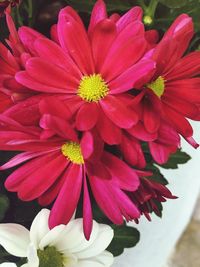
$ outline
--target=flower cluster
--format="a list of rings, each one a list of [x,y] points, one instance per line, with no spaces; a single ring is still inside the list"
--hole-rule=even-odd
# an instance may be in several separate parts
[[[26,201],[37,199],[40,205],[47,206],[53,203],[49,218],[49,227],[54,229],[57,225],[69,223],[83,195],[83,226],[85,237],[89,240],[93,227],[91,197],[93,197],[106,216],[115,224],[121,225],[125,221],[138,220],[142,213],[150,220],[150,213],[157,210],[155,202],[162,202],[169,198],[175,198],[166,187],[150,179],[153,174],[145,169],[146,161],[142,145],[147,145],[154,161],[159,164],[166,163],[170,155],[180,148],[180,136],[197,149],[198,145],[193,138],[193,130],[188,119],[200,121],[200,77],[200,51],[184,55],[194,33],[192,20],[187,14],[180,15],[171,26],[159,42],[156,30],[146,31],[142,22],[142,11],[140,7],[134,7],[122,16],[115,14],[108,16],[104,0],[98,0],[93,9],[88,29],[86,29],[81,19],[75,10],[68,6],[60,11],[57,24],[51,27],[51,39],[30,28],[23,26],[17,31],[8,11],[6,15],[10,36],[7,42],[9,49],[0,43],[0,150],[17,151],[21,152],[0,168],[4,170],[21,165],[7,177],[5,184],[6,189],[17,193],[20,199]]]

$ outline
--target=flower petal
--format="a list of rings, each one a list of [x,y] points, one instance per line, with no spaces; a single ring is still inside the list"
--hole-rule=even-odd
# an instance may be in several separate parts
[[[99,73],[106,57],[109,49],[117,35],[117,32],[115,23],[108,19],[107,19],[98,23],[94,29],[93,34],[92,32],[91,38],[93,53],[95,62],[96,72]],[[106,39],[106,43],[105,41]]]
[[[79,131],[86,131],[91,129],[95,126],[98,119],[99,107],[96,103],[92,102],[93,103],[86,103],[83,105],[82,106],[77,113],[76,118],[76,126]]]
[[[27,255],[27,249],[30,242],[29,233],[29,231],[24,227],[20,225],[16,224],[6,223],[8,224],[0,224],[0,244],[6,251],[12,255],[19,257],[26,257]]]
[[[54,204],[50,215],[49,222],[50,228],[52,228],[62,223],[67,224],[70,220],[73,215],[77,205],[80,196],[82,184],[83,176],[83,174],[82,165],[72,164],[71,165],[65,175],[66,175],[66,179],[64,184]]]
[[[137,20],[141,20],[142,18],[143,12],[141,7],[137,6],[134,7],[127,12],[118,20],[116,24],[118,32],[122,31],[126,26],[132,22],[136,21]]]
[[[88,27],[88,32],[90,35],[93,31],[96,25],[101,21],[107,18],[107,15],[106,6],[103,0],[97,0],[93,8],[90,20],[89,29]]]
[[[54,246],[56,243],[58,238],[64,233],[65,225],[61,224],[61,225],[55,227],[49,231],[47,233],[40,241],[39,245],[39,249],[43,250],[45,247],[50,246]]]
[[[138,118],[137,114],[133,111],[130,110],[120,101],[115,97],[110,95],[108,96],[107,96],[102,100],[100,102],[102,108],[104,112],[110,120],[119,127],[127,129],[132,127],[133,125],[137,123],[138,119]]]
[[[30,230],[30,239],[32,243],[33,243],[36,248],[39,248],[39,244],[42,239],[50,230],[48,226],[48,220],[50,212],[48,209],[42,209],[37,215],[33,221]]]
[[[97,256],[98,255],[102,253],[109,245],[113,238],[114,234],[114,233],[111,227],[107,225],[101,224],[99,224],[99,231],[97,236],[93,243],[88,247],[80,252],[76,253],[79,259],[86,259]]]

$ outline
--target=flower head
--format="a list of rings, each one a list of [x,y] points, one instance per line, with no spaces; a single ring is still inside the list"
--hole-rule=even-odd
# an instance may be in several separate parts
[[[89,242],[84,237],[82,227],[82,219],[74,219],[70,221],[68,225],[60,225],[51,230],[49,229],[48,222],[50,211],[46,209],[42,209],[38,214],[33,221],[29,232],[24,226],[16,224],[0,224],[0,245],[4,247],[4,249],[12,255],[19,257],[26,258],[28,262],[22,266],[25,267],[56,267],[65,267],[72,266],[77,267],[81,266],[85,267],[89,266],[110,267],[113,263],[113,255],[105,250],[110,243],[113,237],[113,230],[107,225],[99,224],[93,220],[93,228]],[[4,263],[2,267],[12,267],[16,265],[11,263]]]
[[[155,47],[156,48],[150,50],[145,57],[149,57],[156,61],[156,71],[150,79],[144,83],[137,86],[136,87],[142,90],[140,98],[141,111],[141,119],[147,132],[152,133],[156,133],[159,129],[160,125],[164,121],[173,128],[176,132],[184,137],[190,144],[196,148],[198,145],[193,138],[193,130],[188,120],[188,119],[199,120],[199,106],[200,100],[199,95],[200,81],[199,77],[200,71],[200,52],[193,52],[187,55],[184,54],[194,33],[192,19],[184,14],[178,17],[165,34],[163,38]]]
[[[87,131],[83,133],[80,139],[78,133],[71,127],[70,122],[71,118],[69,109],[53,97],[49,97],[39,102],[40,114],[38,123],[40,127],[34,125],[29,127],[2,115],[0,119],[1,121],[1,129],[0,133],[1,137],[0,145],[1,149],[24,151],[12,159],[0,168],[2,170],[16,166],[21,163],[25,163],[10,175],[6,181],[5,185],[8,190],[17,192],[20,199],[27,201],[38,199],[39,203],[45,206],[55,201],[51,213],[49,220],[50,226],[52,228],[62,223],[65,224],[69,222],[78,204],[81,192],[83,186],[83,213],[84,231],[87,238],[89,238],[92,227],[92,212],[88,187],[89,185],[97,203],[110,220],[117,224],[123,224],[124,218],[128,220],[138,218],[140,214],[137,208],[130,200],[123,191],[136,191],[139,185],[139,178],[135,171],[120,159],[104,149],[104,143],[96,133]],[[60,118],[60,114],[63,114],[63,118]],[[66,120],[67,116],[69,119],[68,123]]]
[[[117,21],[108,17],[105,4],[102,0],[98,0],[92,12],[89,28],[85,28],[78,14],[70,7],[66,7],[60,11],[57,26],[52,30],[58,38],[56,42],[46,38],[36,38],[33,42],[33,50],[38,56],[30,58],[26,63],[25,70],[17,73],[16,78],[19,83],[39,93],[50,93],[54,95],[64,102],[67,101],[75,120],[75,126],[80,131],[87,131],[95,128],[98,133],[105,142],[111,144],[115,144],[120,142],[120,138],[116,138],[115,130],[120,134],[121,129],[126,129],[131,127],[137,123],[138,118],[136,113],[127,108],[127,92],[132,89],[137,81],[151,74],[155,68],[155,64],[153,60],[149,59],[142,59],[146,51],[147,43],[145,36],[144,26],[141,21],[141,11],[139,7],[133,8]],[[107,131],[109,127],[113,131]]]

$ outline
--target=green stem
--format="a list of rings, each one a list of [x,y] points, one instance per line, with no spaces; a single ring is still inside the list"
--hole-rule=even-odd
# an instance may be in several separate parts
[[[20,14],[20,8],[18,5],[16,8],[15,6],[16,12],[15,11],[16,15],[16,19],[18,24],[18,26],[22,26],[23,24],[23,20]]]
[[[149,5],[145,10],[145,15],[150,16],[153,20],[154,18],[156,9],[159,2],[158,0],[151,0]]]
[[[144,0],[138,0],[139,5],[141,6],[143,10],[146,10],[147,8],[146,3],[145,5]]]
[[[33,18],[33,4],[32,0],[28,0],[28,17],[29,21],[28,22],[29,26],[32,26]]]

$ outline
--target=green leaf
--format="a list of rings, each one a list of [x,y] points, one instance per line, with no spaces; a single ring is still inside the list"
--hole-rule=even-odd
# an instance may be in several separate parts
[[[168,169],[177,169],[179,167],[178,164],[184,164],[188,162],[191,158],[188,154],[180,150],[177,151],[177,152],[171,155],[167,163],[163,165],[159,165],[163,168]]]
[[[167,179],[164,176],[160,171],[159,168],[151,163],[149,165],[148,163],[146,169],[152,172],[153,174],[152,176],[148,177],[147,178],[155,182],[159,183],[163,185],[167,185],[168,183]]]
[[[4,195],[0,195],[0,220],[1,222],[4,218],[5,214],[8,209],[9,205],[9,201],[8,197]]]
[[[159,2],[166,6],[170,8],[178,8],[182,7],[186,5],[188,1],[186,0],[159,0]]]
[[[116,257],[122,254],[124,250],[124,248],[129,248],[133,247],[138,243],[140,238],[140,234],[138,230],[132,227],[126,226],[127,225],[121,226],[112,225],[112,227],[114,231],[114,237],[110,245],[107,249],[109,251]]]

